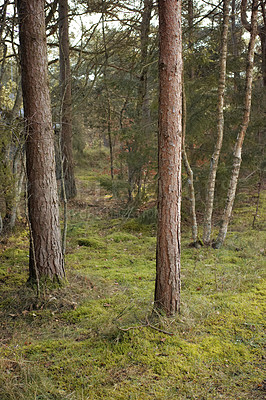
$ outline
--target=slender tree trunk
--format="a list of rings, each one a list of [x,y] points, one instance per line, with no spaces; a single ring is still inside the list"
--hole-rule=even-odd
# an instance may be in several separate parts
[[[192,0],[188,0],[187,7],[188,5],[188,47],[191,52],[195,51],[194,50],[193,47],[194,49],[194,1]],[[195,76],[195,69],[193,63],[190,64],[188,74],[190,79],[193,80]]]
[[[140,42],[141,50],[140,59],[141,71],[139,80],[138,93],[137,111],[138,121],[140,125],[140,129],[144,136],[144,144],[147,143],[148,136],[151,132],[151,126],[150,103],[148,87],[148,74],[149,70],[148,59],[148,51],[149,39],[151,16],[152,11],[153,7],[153,0],[144,0],[144,6],[142,15],[141,28]],[[137,198],[139,199],[141,194],[143,167],[146,161],[142,161],[141,165],[136,168],[136,176],[135,178],[137,186]]]
[[[233,155],[233,165],[231,177],[228,190],[226,203],[223,216],[222,223],[216,242],[214,245],[215,248],[220,248],[225,240],[226,235],[231,215],[235,197],[239,174],[241,163],[242,148],[244,139],[249,123],[251,106],[252,86],[253,76],[254,54],[255,41],[257,33],[258,0],[253,0],[252,9],[250,38],[248,52],[247,66],[246,71],[246,78],[245,101],[243,118],[241,128],[237,138]]]
[[[15,168],[13,172],[15,176],[15,188],[14,192],[15,194],[13,204],[11,211],[9,226],[10,229],[12,230],[15,226],[16,221],[18,213],[19,201],[20,203],[22,189],[25,176],[25,172],[23,162],[24,164],[24,151],[20,149],[19,159],[15,161],[16,163]],[[18,171],[19,167],[19,163],[20,165],[20,171]]]
[[[257,193],[256,211],[255,212],[252,225],[252,228],[255,229],[256,220],[258,216],[259,207],[261,191],[263,182],[263,168],[261,168],[260,171],[259,176],[259,180],[257,186],[258,186]]]
[[[141,68],[141,72],[139,80],[138,95],[137,112],[144,131],[147,131],[150,125],[150,109],[148,91],[148,73],[149,69],[148,62],[148,50],[150,27],[151,15],[153,7],[153,0],[144,0],[144,5],[141,24],[141,35],[140,39],[141,45],[141,62],[140,60]]]
[[[0,11],[0,56],[2,60],[1,66],[0,69],[0,94],[1,96],[2,84],[2,80],[4,75],[5,69],[7,51],[8,49],[6,44],[2,37],[6,24],[7,7],[9,2],[8,0],[5,0],[3,5],[1,6]]]
[[[164,311],[168,315],[175,314],[180,308],[180,292],[181,288],[180,273],[180,216],[181,194],[181,164],[182,126],[182,55],[181,20],[181,1],[171,0],[159,0],[159,49],[160,53],[159,66],[159,78],[160,82],[159,93],[159,139],[158,144],[159,158],[158,220],[155,297],[155,307]]]
[[[150,27],[151,15],[153,7],[153,0],[143,0],[143,6],[142,17],[140,27],[140,68],[141,68],[138,85],[138,94],[136,108],[137,121],[139,133],[137,137],[134,137],[134,142],[132,146],[132,150],[136,155],[139,150],[141,142],[142,147],[146,145],[148,136],[150,133],[151,126],[150,109],[150,104],[148,90],[148,73],[149,69],[148,60],[148,51]],[[142,181],[143,166],[145,162],[143,159],[139,160],[138,165],[133,163],[131,158],[128,163],[128,176],[129,178],[128,183],[129,187],[128,194],[129,194],[128,199],[130,203],[132,200],[132,193],[135,186],[137,186],[137,193],[136,198],[139,199],[141,191]]]
[[[227,49],[229,21],[229,10],[230,0],[224,0],[223,7],[223,29],[221,43],[220,71],[218,93],[218,101],[217,112],[218,116],[217,125],[217,138],[213,154],[211,159],[209,175],[207,186],[206,201],[203,230],[203,243],[209,246],[211,238],[212,220],[215,186],[216,177],[220,153],[223,141],[224,123],[224,99],[226,76]]]
[[[259,35],[261,43],[262,58],[262,62],[261,66],[262,74],[263,86],[265,90],[266,86],[266,25],[259,30]],[[265,18],[266,20],[266,15]]]
[[[237,32],[236,21],[236,0],[232,0],[231,9],[232,7],[231,22],[231,30],[232,50],[233,56],[236,62],[239,56],[239,40]],[[240,75],[239,71],[235,71],[234,74],[234,87],[236,93],[238,90],[238,86]]]
[[[107,70],[109,55],[107,49],[106,41],[105,28],[105,20],[104,11],[103,9],[102,16],[102,30],[104,47],[105,55],[105,61],[103,73],[104,77],[104,82],[107,100],[107,130],[109,147],[110,159],[110,170],[111,174],[112,184],[113,186],[114,176],[114,172],[113,151],[113,147],[111,129],[111,109],[110,94],[107,83]]]
[[[183,81],[183,94],[182,98],[183,114],[182,122],[183,120],[182,133],[182,156],[184,165],[188,178],[189,195],[191,215],[192,217],[192,235],[193,245],[196,247],[200,247],[200,243],[198,239],[198,229],[196,211],[195,191],[194,188],[194,176],[187,156],[185,140],[186,134],[186,120],[187,116],[186,105],[185,86]]]
[[[61,121],[61,149],[63,160],[63,165],[64,177],[60,177],[65,180],[65,189],[67,200],[75,197],[77,193],[74,174],[73,148],[72,143],[72,111],[71,88],[71,75],[69,55],[69,43],[68,20],[68,0],[59,0],[59,32],[60,54],[60,77],[61,99],[61,111],[60,115]]]
[[[10,218],[9,218],[7,230],[12,230],[15,226],[16,221],[17,217],[17,212],[21,196],[22,189],[25,176],[25,156],[24,139],[21,132],[20,137],[13,137],[12,141],[14,146],[16,146],[16,151],[13,160],[13,165],[12,172],[14,179],[14,197],[12,200],[12,204],[10,208]],[[22,105],[22,94],[21,81],[19,81],[15,102],[10,116],[10,125],[14,124],[15,120],[18,115]]]
[[[186,133],[186,121],[187,117],[186,100],[184,80],[184,72],[183,74],[183,98],[182,96],[183,115],[182,122],[183,120],[182,133],[182,154],[183,164],[187,173],[189,193],[190,209],[192,220],[192,235],[193,245],[196,247],[200,247],[200,243],[198,239],[198,229],[196,213],[196,206],[194,184],[194,175],[190,165],[186,150],[186,139],[185,141]],[[190,52],[193,52],[194,44],[194,0],[188,0],[187,4],[188,10],[188,47]],[[194,67],[192,64],[187,71],[189,79],[194,79],[195,73]]]
[[[22,87],[26,133],[26,161],[28,208],[31,239],[30,241],[29,280],[37,280],[41,277],[60,280],[65,277],[64,263],[61,245],[61,237],[59,219],[59,209],[55,170],[54,142],[48,80],[48,70],[44,6],[44,0],[18,0],[19,31],[21,51],[21,63]]]
[[[261,56],[262,58],[261,67],[263,86],[265,89],[266,85],[266,11],[265,0],[262,0],[258,1],[258,7],[260,4],[260,8],[262,13],[262,17],[263,25],[258,26],[258,33],[260,38],[261,46]],[[251,32],[251,24],[248,22],[247,17],[247,0],[242,0],[241,3],[241,20],[244,27],[247,31]]]
[[[18,136],[13,134],[10,142],[7,148],[7,152],[6,163],[10,165],[6,172],[10,175],[6,178],[9,180],[8,190],[9,194],[5,197],[6,207],[6,213],[3,219],[3,232],[10,232],[14,228],[16,220],[17,214],[17,209],[19,204],[25,172],[23,163],[24,155],[24,139],[21,132]],[[12,111],[8,115],[6,119],[8,125],[14,128],[16,122],[15,120],[18,115],[22,102],[22,94],[21,85],[19,81],[15,102]]]

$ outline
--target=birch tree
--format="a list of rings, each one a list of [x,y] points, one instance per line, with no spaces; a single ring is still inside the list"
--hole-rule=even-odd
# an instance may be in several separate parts
[[[218,93],[217,117],[217,139],[215,145],[214,151],[211,158],[209,176],[207,184],[206,199],[203,230],[203,241],[205,245],[209,245],[211,239],[212,219],[216,176],[220,154],[223,140],[224,126],[224,101],[226,77],[227,48],[229,21],[229,10],[230,0],[224,0],[223,5],[223,25],[221,43],[220,70]]]
[[[183,88],[182,105],[183,115],[182,122],[183,120],[182,129],[182,156],[183,162],[188,178],[189,197],[190,205],[190,209],[192,220],[192,234],[193,246],[197,248],[201,247],[201,243],[198,239],[198,228],[196,210],[196,204],[194,184],[194,174],[189,161],[186,149],[186,144],[185,140],[186,132],[186,122],[187,114],[186,105],[185,86],[183,82]]]
[[[263,23],[258,25],[258,34],[260,39],[261,45],[261,68],[262,74],[263,86],[266,87],[266,9],[265,0],[260,0],[259,2],[258,0],[258,5],[261,11]],[[251,32],[252,25],[248,22],[247,17],[247,0],[242,0],[241,5],[241,19],[242,23],[246,30],[247,30]]]
[[[60,178],[64,180],[65,195],[67,199],[75,197],[77,193],[74,174],[74,167],[72,143],[72,111],[71,88],[71,75],[69,53],[69,40],[68,17],[68,0],[59,0],[59,27],[60,71],[61,106],[60,115],[61,129],[60,133],[61,141],[61,154],[63,161],[63,176]]]
[[[222,222],[216,242],[214,244],[214,248],[220,248],[223,244],[226,236],[234,202],[237,186],[240,168],[242,159],[241,158],[243,143],[248,126],[250,117],[252,88],[254,57],[255,41],[258,31],[257,26],[258,4],[258,0],[253,0],[252,7],[250,37],[247,59],[246,74],[245,94],[243,115],[241,127],[236,140],[233,156],[233,166],[228,190],[226,203],[223,215]]]

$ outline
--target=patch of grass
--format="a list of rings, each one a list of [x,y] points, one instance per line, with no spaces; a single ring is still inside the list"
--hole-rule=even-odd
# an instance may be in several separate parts
[[[121,232],[114,232],[106,237],[108,241],[113,241],[116,243],[122,242],[135,241],[137,237],[129,233]]]
[[[112,219],[97,212],[84,211],[91,198],[86,198],[83,205],[75,203],[69,211],[67,269],[68,285],[61,288],[43,288],[39,299],[33,290],[25,285],[27,277],[27,238],[19,235],[1,250],[0,277],[0,335],[1,339],[0,356],[0,400],[28,399],[113,400],[185,400],[189,399],[220,400],[263,400],[265,395],[264,370],[265,294],[265,231],[239,229],[243,215],[235,213],[235,223],[228,234],[225,246],[218,250],[207,248],[196,249],[188,247],[190,241],[188,233],[184,232],[182,242],[182,301],[181,314],[171,318],[152,314],[155,273],[155,257],[156,239],[153,224],[145,224],[139,219]]]

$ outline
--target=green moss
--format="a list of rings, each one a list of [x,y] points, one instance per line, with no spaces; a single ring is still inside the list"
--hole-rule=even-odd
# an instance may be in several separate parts
[[[105,243],[100,239],[92,238],[81,238],[79,239],[78,240],[78,245],[81,246],[90,247],[94,249],[102,249],[106,247]]]
[[[154,226],[152,225],[148,225],[144,223],[137,219],[129,219],[129,220],[125,222],[122,226],[122,229],[127,232],[134,232],[138,233],[149,234],[153,232],[154,230]]]
[[[112,219],[107,216],[86,214],[85,206],[73,202],[69,211],[68,253],[66,259],[67,285],[60,288],[44,288],[38,300],[35,292],[26,287],[28,256],[28,240],[15,235],[6,249],[1,250],[0,277],[0,332],[1,336],[0,359],[0,398],[4,400],[62,399],[79,400],[85,399],[110,400],[140,399],[151,400],[202,399],[241,400],[263,398],[263,335],[265,327],[265,286],[263,269],[265,238],[264,233],[255,230],[247,232],[235,224],[227,238],[226,245],[217,251],[211,248],[194,249],[189,247],[190,234],[184,231],[182,241],[182,301],[181,314],[171,318],[152,315],[155,273],[155,258],[156,240],[152,226],[143,224],[140,219]],[[84,188],[93,183],[91,177],[84,173]],[[77,246],[79,238],[85,240],[87,244]],[[235,213],[235,221],[242,221],[243,215],[238,218]]]
[[[113,241],[112,240],[116,243],[123,242],[132,241],[136,241],[136,236],[133,235],[129,233],[121,232],[116,232],[109,235],[105,237],[107,238],[105,239]]]

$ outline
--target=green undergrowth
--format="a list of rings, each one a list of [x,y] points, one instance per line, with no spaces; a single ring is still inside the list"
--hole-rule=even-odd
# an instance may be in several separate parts
[[[181,314],[171,318],[152,313],[155,276],[155,254],[156,240],[153,219],[151,225],[140,218],[113,219],[104,214],[96,213],[77,202],[76,207],[69,207],[68,236],[66,263],[68,283],[65,287],[51,289],[43,288],[38,298],[34,289],[26,286],[28,255],[28,238],[25,232],[18,233],[1,247],[0,282],[0,335],[1,339],[0,362],[0,400],[92,399],[129,400],[170,400],[174,399],[227,400],[261,400],[265,398],[264,342],[265,298],[265,231],[257,229],[244,229],[242,209],[235,213],[225,246],[218,250],[210,248],[191,249],[189,233],[184,232],[182,242],[182,297]]]

